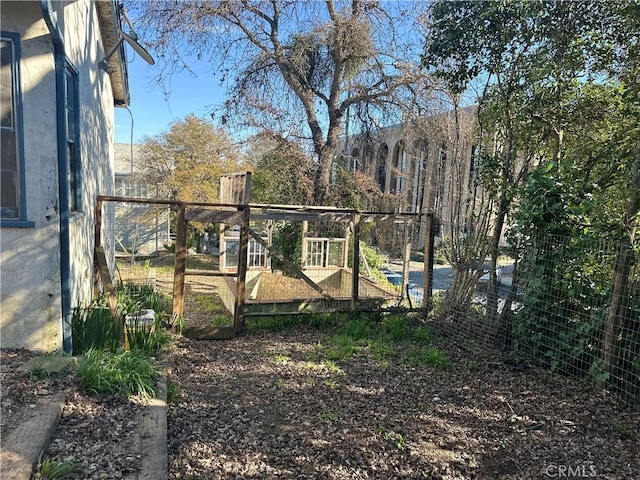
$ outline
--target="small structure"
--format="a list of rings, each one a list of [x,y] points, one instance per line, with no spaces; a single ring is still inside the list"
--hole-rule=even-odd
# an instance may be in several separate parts
[[[160,251],[166,245],[171,244],[170,231],[170,212],[167,205],[135,204],[122,202],[115,205],[111,212],[115,217],[112,223],[114,227],[114,237],[116,253],[121,253],[128,256],[148,256]],[[115,183],[114,194],[125,197],[144,198],[159,198],[157,186],[148,184],[139,168],[140,146],[133,144],[114,144],[115,160]]]

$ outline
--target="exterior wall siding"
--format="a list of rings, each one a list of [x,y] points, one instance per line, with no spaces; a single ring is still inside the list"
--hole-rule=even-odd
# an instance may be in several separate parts
[[[58,171],[56,141],[56,97],[53,48],[38,2],[2,2],[2,29],[20,34],[21,55],[19,80],[21,84],[25,167],[27,219],[35,223],[33,228],[2,228],[0,255],[0,292],[1,338],[3,347],[24,347],[49,351],[59,348],[62,342],[61,319],[61,296],[58,200]]]
[[[0,334],[3,347],[19,347],[52,351],[62,347],[62,317],[60,263],[60,223],[58,193],[58,163],[56,85],[54,49],[50,33],[43,19],[39,1],[27,2],[2,2],[2,30],[19,34],[21,47],[20,80],[22,91],[26,191],[27,219],[35,223],[33,228],[1,228],[0,233]],[[91,300],[95,198],[97,194],[111,194],[113,190],[113,99],[108,75],[97,67],[103,53],[94,3],[88,0],[70,2],[53,2],[58,22],[63,32],[67,58],[78,72],[79,93],[80,159],[82,167],[81,211],[70,219],[71,290],[73,307],[86,304]],[[102,242],[109,247],[113,258],[113,241],[105,237]]]

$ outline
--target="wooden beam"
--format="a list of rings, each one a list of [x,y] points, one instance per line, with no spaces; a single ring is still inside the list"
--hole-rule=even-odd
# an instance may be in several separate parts
[[[175,327],[183,314],[184,304],[185,275],[187,251],[186,247],[187,233],[187,222],[185,218],[185,206],[179,205],[177,208],[177,223],[174,268],[173,296],[172,315],[172,327]]]
[[[113,320],[115,326],[119,329],[120,313],[117,306],[117,298],[108,267],[104,250],[100,245],[94,248],[94,255],[104,290],[108,296],[108,304]]]
[[[234,310],[234,327],[236,333],[240,333],[245,328],[245,319],[244,315],[245,305],[246,279],[248,252],[249,234],[250,210],[247,206],[242,212],[244,217],[240,229],[238,259],[238,264],[235,301]]]
[[[262,212],[256,212],[252,213],[252,220],[295,221],[320,221],[324,220],[334,222],[349,222],[351,218],[351,213],[349,213],[317,212],[319,213],[309,212],[283,211],[264,211]]]
[[[189,208],[186,213],[186,219],[189,221],[197,221],[205,223],[221,223],[233,225],[241,225],[243,218],[243,213],[238,211],[237,208],[226,210],[218,210],[210,208]]]
[[[232,277],[237,278],[237,272],[225,272],[209,270],[185,270],[184,274],[187,276],[199,275],[200,276],[223,277]]]

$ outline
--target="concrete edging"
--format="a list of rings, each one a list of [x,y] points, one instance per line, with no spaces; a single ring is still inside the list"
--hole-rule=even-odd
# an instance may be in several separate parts
[[[0,461],[2,478],[9,480],[29,480],[34,469],[38,463],[41,455],[47,448],[51,438],[59,422],[65,402],[65,393],[59,393],[38,402],[35,415],[30,419],[11,432],[3,442],[3,446],[0,452]]]

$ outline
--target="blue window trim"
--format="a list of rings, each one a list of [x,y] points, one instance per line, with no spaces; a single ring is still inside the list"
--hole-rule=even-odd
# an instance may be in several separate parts
[[[27,220],[25,169],[24,150],[23,106],[22,100],[21,77],[20,67],[21,61],[21,50],[20,35],[14,32],[8,32],[0,29],[0,36],[8,39],[12,41],[14,48],[15,58],[13,58],[13,79],[15,88],[14,92],[15,98],[14,104],[15,108],[16,135],[17,139],[16,144],[18,152],[19,185],[19,218],[4,218],[0,217],[0,227],[31,228],[35,226],[35,222]]]
[[[68,195],[75,197],[75,209],[72,208],[73,204],[70,197],[69,208],[70,217],[76,216],[84,212],[82,199],[83,183],[83,177],[82,160],[80,157],[80,116],[79,107],[80,103],[79,86],[79,72],[67,57],[65,59],[65,72],[64,79],[65,83],[69,81],[67,72],[70,72],[73,84],[70,86],[65,84],[65,145],[61,146],[67,153],[67,162],[68,172],[74,171],[75,186],[75,190],[72,190],[70,181],[68,185],[69,190]],[[67,96],[70,90],[73,96],[72,101],[74,107],[72,120],[74,124],[73,130],[74,134],[72,139],[70,133],[71,129],[68,123],[69,117],[67,110],[69,103]],[[67,148],[70,139],[73,143],[74,156],[72,165]]]

